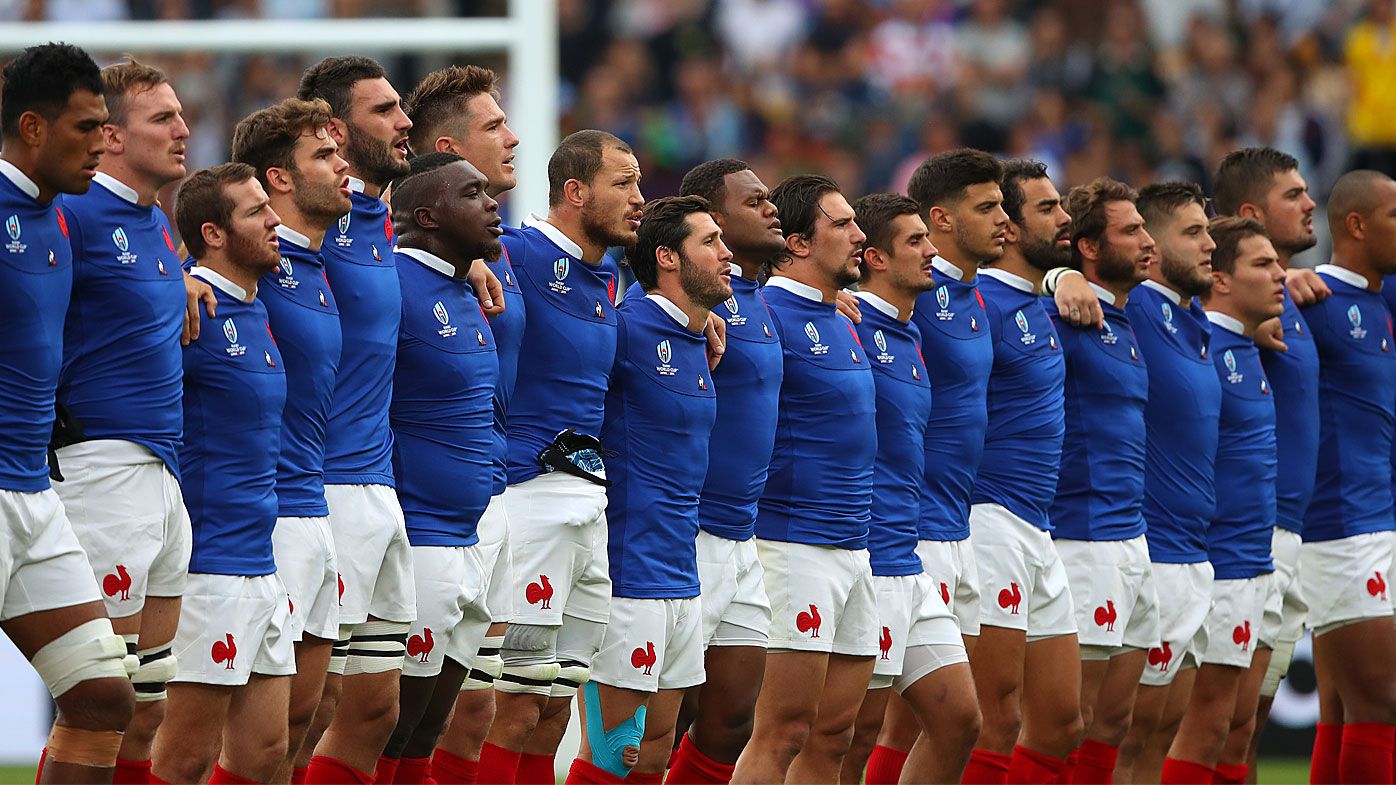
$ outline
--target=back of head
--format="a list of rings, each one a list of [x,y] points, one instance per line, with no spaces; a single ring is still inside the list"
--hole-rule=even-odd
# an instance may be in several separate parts
[[[819,203],[826,194],[841,192],[838,184],[832,179],[823,175],[808,174],[792,176],[781,182],[770,194],[770,200],[775,205],[780,216],[782,230],[786,237],[798,235],[812,240],[822,208]],[[789,260],[788,255],[782,254],[772,261],[773,267],[779,267]]]
[[[1195,183],[1180,181],[1148,184],[1138,192],[1137,206],[1149,229],[1169,223],[1178,209],[1193,203],[1206,209],[1206,200],[1200,186]]]
[[[232,142],[232,160],[252,165],[259,180],[266,186],[266,172],[269,168],[294,169],[294,158],[296,146],[300,137],[324,127],[331,119],[331,107],[322,99],[304,100],[291,98],[257,111],[240,121],[234,131]]]
[[[1001,186],[1003,197],[1002,206],[1010,221],[1018,225],[1022,224],[1026,196],[1023,189],[1023,183],[1032,180],[1048,178],[1046,164],[1032,159],[1013,159],[1003,163],[1003,174]]]
[[[680,195],[692,195],[702,197],[715,207],[720,205],[725,197],[725,177],[729,174],[749,170],[750,166],[746,162],[731,158],[724,158],[709,161],[699,164],[688,171],[683,178],[680,188]]]
[[[1264,147],[1250,147],[1231,152],[1222,161],[1215,176],[1214,197],[1216,210],[1219,215],[1235,215],[1245,203],[1263,205],[1276,175],[1298,169],[1298,162],[1294,157],[1272,148]]]
[[[386,78],[386,73],[379,63],[368,57],[353,55],[327,58],[305,71],[301,79],[296,95],[301,100],[320,98],[328,103],[335,117],[345,117],[349,111],[354,84],[364,80]]]
[[[1212,254],[1212,270],[1216,273],[1234,274],[1240,242],[1251,236],[1269,237],[1263,225],[1256,219],[1232,215],[1215,218],[1208,224],[1208,232],[1217,246]]]
[[[1066,211],[1072,218],[1071,240],[1073,265],[1079,269],[1081,263],[1080,240],[1086,239],[1096,243],[1102,242],[1107,225],[1106,206],[1113,202],[1121,201],[1136,202],[1138,193],[1126,184],[1107,177],[1099,177],[1085,185],[1073,187],[1066,197]]]
[[[405,100],[405,110],[414,127],[409,131],[409,139],[413,149],[422,154],[432,151],[435,139],[444,135],[463,139],[466,132],[467,106],[470,99],[481,94],[488,94],[498,100],[497,75],[492,70],[474,65],[452,66],[428,74],[413,90]]]
[[[916,169],[907,187],[908,196],[917,202],[924,218],[933,206],[949,207],[958,203],[965,195],[966,189],[976,184],[987,183],[1000,184],[1005,172],[1002,163],[988,153],[970,148],[962,148],[931,156]]]
[[[575,180],[588,185],[601,169],[606,150],[613,149],[626,154],[633,154],[632,150],[623,140],[608,132],[597,130],[580,130],[564,138],[550,158],[548,165],[549,197],[550,207],[562,204],[565,194],[565,184],[570,180]]]
[[[411,218],[415,210],[434,201],[435,189],[431,188],[431,179],[430,174],[442,168],[467,159],[456,154],[447,152],[432,152],[412,159],[409,173],[394,183],[392,194],[392,218],[394,226],[399,228],[399,233],[408,233],[415,228]]]
[[[1378,185],[1392,180],[1387,174],[1373,170],[1361,169],[1345,173],[1335,183],[1328,200],[1327,213],[1331,233],[1335,244],[1347,238],[1345,224],[1348,216],[1354,213],[1363,217],[1371,216],[1385,201],[1383,191]]]
[[[904,215],[917,215],[919,211],[917,203],[908,197],[891,193],[875,193],[861,197],[852,205],[855,213],[855,221],[866,236],[865,247],[876,248],[887,253],[891,253],[894,240],[894,221]]]
[[[88,54],[80,48],[64,43],[48,43],[27,48],[3,68],[3,87],[0,91],[0,132],[6,139],[18,136],[21,115],[32,110],[50,121],[60,115],[74,92],[82,91],[102,95],[104,91],[101,71]]]
[[[208,251],[201,228],[207,223],[226,228],[230,225],[235,206],[234,199],[226,192],[229,187],[254,178],[256,172],[247,163],[231,162],[193,172],[180,186],[175,206],[175,219],[177,227],[190,255],[201,260]]]
[[[687,218],[690,214],[711,212],[709,202],[701,196],[685,195],[663,197],[647,203],[643,209],[636,244],[626,250],[626,261],[635,274],[637,280],[645,291],[651,291],[658,286],[658,266],[656,254],[660,248],[667,248],[677,253],[682,253],[682,247],[691,230]]]
[[[105,67],[100,71],[104,96],[109,115],[108,123],[117,126],[124,126],[127,122],[130,98],[136,94],[152,89],[168,81],[167,76],[158,68],[141,63],[128,56],[124,62]]]

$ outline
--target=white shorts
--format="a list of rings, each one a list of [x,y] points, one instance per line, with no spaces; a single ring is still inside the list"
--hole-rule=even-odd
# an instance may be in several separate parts
[[[269,676],[289,676],[295,673],[294,645],[288,633],[289,609],[285,588],[276,573],[253,577],[191,573],[183,598],[178,627],[173,643],[173,652],[177,659],[177,673],[172,681],[236,687],[246,684],[252,673]]]
[[[416,618],[415,593],[411,551],[402,512],[394,490],[385,485],[326,485],[325,490],[342,588],[340,592],[339,624],[344,629],[366,622],[369,617],[392,622],[411,622]],[[342,639],[349,636],[341,631]]]
[[[642,599],[615,597],[611,600],[611,620],[607,627],[599,650],[591,662],[591,680],[614,687],[649,692],[692,687],[705,682],[702,630],[702,598],[668,599]]]
[[[874,576],[872,580],[877,592],[877,605],[880,616],[879,652],[873,672],[876,684],[878,676],[883,678],[882,684],[890,684],[892,680],[903,675],[906,651],[910,646],[956,646],[963,652],[963,641],[958,622],[945,603],[940,590],[925,572],[916,575],[900,576]]]
[[[981,581],[973,536],[962,540],[952,541],[920,540],[915,549],[922,563],[924,571],[940,594],[943,602],[957,619],[962,635],[978,636],[980,628],[981,604],[980,593]]]
[[[703,602],[703,639],[705,646],[767,646],[771,622],[771,609],[764,583],[764,572],[754,539],[735,541],[700,530],[696,541],[697,559]]]
[[[1300,578],[1302,595],[1308,605],[1308,624],[1317,636],[1341,625],[1393,615],[1392,598],[1396,596],[1396,588],[1391,585],[1391,571],[1396,560],[1396,535],[1388,531],[1363,534],[1331,541],[1303,543],[1300,553]]]
[[[514,623],[543,626],[562,626],[564,615],[602,624],[608,622],[611,590],[608,556],[608,533],[605,512],[607,500],[605,488],[565,473],[553,472],[507,488],[504,495],[509,517],[509,546],[513,565],[516,596]]]
[[[982,595],[988,599],[980,606],[980,621],[983,625],[1024,631],[1031,640],[1077,633],[1071,589],[1066,571],[1050,534],[1025,521],[1001,505],[985,503],[971,506],[970,518]]]
[[[124,440],[93,440],[64,447],[56,453],[65,479],[52,485],[61,500],[75,534],[88,556],[109,615],[116,619],[141,612],[146,596],[179,597],[185,588],[192,543],[191,525],[177,480],[159,458],[144,446]]]
[[[50,490],[31,492],[0,491],[0,520],[4,525],[4,536],[0,538],[0,573],[5,581],[0,586],[0,622],[31,613],[69,607],[97,601],[100,596],[91,565],[70,524],[57,494]]]
[[[1071,587],[1079,640],[1082,646],[1115,649],[1122,647],[1149,649],[1160,647],[1160,615],[1152,568],[1144,535],[1121,541],[1090,541],[1058,539],[1055,543]]]
[[[478,542],[477,548],[482,566],[489,581],[486,603],[490,610],[492,622],[505,623],[511,620],[514,614],[517,591],[513,581],[514,576],[508,539],[509,521],[504,501],[504,493],[492,497],[477,525]]]
[[[488,579],[477,546],[464,547],[412,546],[416,587],[417,620],[412,623],[407,641],[407,653],[402,672],[404,677],[433,677],[440,674],[446,656],[467,668],[475,658],[491,622],[487,601]]]
[[[1308,610],[1300,584],[1299,567],[1302,539],[1298,534],[1276,526],[1272,538],[1272,556],[1274,571],[1270,581],[1264,617],[1260,630],[1259,641],[1268,648],[1275,649],[1277,644],[1294,644],[1303,636],[1303,629]]]
[[[1212,608],[1194,643],[1194,657],[1202,663],[1249,668],[1254,650],[1258,644],[1258,634],[1265,607],[1270,580],[1270,573],[1255,578],[1243,579],[1218,579],[1213,581]]]
[[[337,640],[339,625],[339,575],[329,519],[325,517],[285,517],[277,519],[272,538],[277,571],[288,594],[290,617],[286,631],[291,640],[300,642],[305,634],[331,641]]]
[[[1199,632],[1203,630],[1213,604],[1213,568],[1209,561],[1182,564],[1154,562],[1152,566],[1158,597],[1169,598],[1167,603],[1160,603],[1160,645],[1149,650],[1145,669],[1141,678],[1141,684],[1154,687],[1170,685],[1192,651]]]
[[[828,652],[852,656],[874,656],[878,654],[879,616],[868,551],[757,539],[757,550],[764,569],[764,583],[772,610],[769,649]]]

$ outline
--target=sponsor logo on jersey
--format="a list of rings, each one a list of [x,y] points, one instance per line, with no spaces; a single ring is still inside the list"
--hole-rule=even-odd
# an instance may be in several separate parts
[[[1352,328],[1349,334],[1355,339],[1360,340],[1366,337],[1367,331],[1362,325],[1362,314],[1360,308],[1357,304],[1352,304],[1347,311],[1347,316]]]
[[[477,342],[479,346],[486,346],[487,342],[482,332],[478,329],[476,329],[475,332],[477,338]]]
[[[698,375],[697,380],[697,385],[699,390],[706,391],[708,388],[705,380],[702,375]]]
[[[812,322],[806,322],[804,329],[805,334],[812,344],[810,351],[816,355],[822,355],[827,354],[829,347],[821,343],[819,332]]]
[[[167,270],[163,260],[157,258],[157,269],[160,275],[167,275]]]
[[[371,250],[373,258],[377,261],[382,261],[382,258],[376,244],[371,244]]]
[[[319,298],[319,302],[322,307],[328,308],[328,303],[323,290],[318,290]]]
[[[943,285],[936,289],[936,298],[939,309],[936,313],[937,318],[942,321],[947,321],[952,320],[955,315],[953,311],[947,310],[950,302],[949,293],[947,287]]]
[[[1030,331],[1030,326],[1025,314],[1019,309],[1015,314],[1014,320],[1021,333],[1020,340],[1023,345],[1031,345],[1035,343],[1036,339],[1036,335]]]
[[[550,290],[559,295],[566,295],[572,288],[564,283],[570,272],[570,260],[566,257],[562,257],[555,260],[553,264],[553,271],[555,280],[549,283]]]
[[[246,351],[246,346],[242,345],[238,343],[238,332],[235,324],[230,317],[223,324],[223,331],[229,345],[225,350],[229,356],[236,357],[242,356]]]
[[[6,245],[6,251],[12,254],[23,254],[27,249],[27,244],[20,242],[21,232],[21,226],[17,215],[11,215],[6,219],[5,228],[11,240]]]
[[[449,324],[450,317],[446,308],[441,301],[437,301],[433,307],[433,314],[442,327],[437,333],[444,338],[449,338],[455,336],[457,332],[457,328]]]

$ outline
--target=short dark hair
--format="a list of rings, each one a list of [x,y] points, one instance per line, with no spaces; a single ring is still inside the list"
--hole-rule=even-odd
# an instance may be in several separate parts
[[[329,122],[332,114],[328,103],[321,99],[305,100],[290,98],[253,113],[240,121],[234,130],[231,147],[233,160],[249,164],[255,168],[256,175],[263,185],[267,185],[266,172],[271,168],[294,169],[294,157],[296,146],[301,136],[308,132],[312,133]]]
[[[906,215],[919,215],[919,208],[915,201],[899,194],[887,193],[874,193],[859,198],[853,205],[856,223],[866,236],[865,247],[871,247],[890,253],[893,240],[893,225],[896,218]]]
[[[48,43],[29,47],[3,68],[3,87],[0,91],[0,132],[7,138],[19,135],[19,118],[26,112],[33,111],[51,121],[64,111],[73,92],[86,91],[100,96],[104,93],[101,71],[89,55],[82,49],[66,43]]]
[[[1218,168],[1214,180],[1214,198],[1217,212],[1222,215],[1235,215],[1243,204],[1248,203],[1260,205],[1271,187],[1276,175],[1298,169],[1298,161],[1291,155],[1269,147],[1251,147],[1233,151],[1225,156]]]
[[[1215,218],[1209,222],[1208,231],[1216,244],[1212,257],[1212,272],[1234,273],[1239,244],[1243,240],[1252,236],[1269,237],[1264,227],[1257,219],[1232,215]]]
[[[725,177],[729,174],[749,170],[750,166],[746,162],[732,158],[722,158],[701,163],[692,168],[684,175],[680,188],[680,194],[701,196],[712,205],[720,205],[725,197]]]
[[[692,232],[687,220],[689,215],[697,213],[711,213],[709,201],[700,196],[686,195],[663,197],[646,204],[643,208],[636,245],[626,250],[626,260],[644,291],[652,291],[658,284],[657,250],[662,247],[681,253],[682,245]]]
[[[550,158],[548,165],[549,205],[554,206],[563,202],[565,182],[575,179],[583,183],[590,183],[601,169],[605,150],[609,148],[633,155],[633,151],[623,140],[608,132],[597,130],[580,130],[564,138]]]
[[[456,154],[448,152],[433,152],[412,158],[408,174],[394,182],[391,201],[392,209],[392,221],[395,226],[410,227],[411,213],[420,205],[423,192],[418,186],[423,185],[425,180],[416,180],[421,176],[466,159]]]
[[[1170,219],[1173,213],[1186,205],[1195,204],[1206,209],[1207,204],[1202,188],[1195,183],[1182,181],[1149,184],[1139,190],[1136,204],[1147,226],[1156,226]]]
[[[1073,264],[1079,268],[1081,263],[1079,241],[1084,238],[1099,243],[1103,239],[1107,225],[1106,204],[1118,201],[1137,202],[1138,194],[1134,189],[1122,182],[1102,176],[1085,185],[1073,187],[1067,195],[1067,212],[1072,216],[1071,235]]]
[[[1002,163],[989,153],[970,148],[961,148],[932,156],[922,163],[913,174],[907,188],[908,196],[917,202],[924,218],[932,206],[950,206],[963,198],[966,189],[973,185],[991,182],[998,185],[1002,182],[1004,171]]]
[[[1048,178],[1046,163],[1028,159],[1013,159],[1003,163],[1003,175],[1001,186],[1003,197],[1002,206],[1010,221],[1021,226],[1026,198],[1022,185],[1025,181]]]
[[[783,233],[787,237],[799,235],[812,240],[817,224],[817,219],[823,209],[818,204],[826,194],[841,192],[837,182],[827,176],[815,174],[793,175],[775,187],[770,195],[770,200],[776,207],[781,219]],[[789,260],[788,253],[781,252],[772,261],[773,267],[779,267]]]
[[[335,117],[344,117],[349,112],[353,86],[360,81],[386,77],[386,72],[380,64],[371,58],[357,55],[326,58],[304,72],[295,97],[304,100],[319,98],[328,102]]]
[[[233,199],[227,193],[227,187],[255,178],[256,173],[251,165],[239,162],[231,162],[193,172],[180,186],[175,205],[176,225],[190,255],[196,259],[201,259],[208,250],[202,235],[202,227],[206,222],[225,228],[230,225],[235,206]]]
[[[100,69],[103,92],[109,116],[108,125],[123,126],[127,120],[129,98],[134,94],[152,89],[168,81],[166,74],[159,68],[141,63],[128,55],[126,61]]]
[[[429,74],[414,88],[405,101],[407,114],[414,126],[409,132],[410,142],[414,150],[427,153],[436,137],[446,134],[460,137],[464,132],[460,122],[466,116],[466,103],[477,95],[488,94],[498,100],[500,96],[497,86],[498,78],[494,71],[476,65],[458,66],[454,65]]]
[[[1374,187],[1377,183],[1392,180],[1390,176],[1382,172],[1369,169],[1357,169],[1347,172],[1338,178],[1330,192],[1327,207],[1327,217],[1332,235],[1339,234],[1348,214],[1355,213],[1365,216],[1370,215],[1381,206],[1382,197]]]

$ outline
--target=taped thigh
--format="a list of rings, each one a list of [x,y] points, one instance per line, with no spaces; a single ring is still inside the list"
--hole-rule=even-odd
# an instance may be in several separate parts
[[[349,676],[368,673],[381,673],[402,669],[406,651],[406,640],[410,627],[410,623],[376,620],[370,620],[354,626],[349,642],[344,675]]]
[[[104,678],[130,678],[135,668],[128,668],[127,646],[123,638],[114,633],[109,619],[101,618],[88,621],[65,633],[39,650],[32,659],[32,665],[48,687],[55,699],[83,681]],[[132,665],[139,665],[134,652],[130,658]]]

